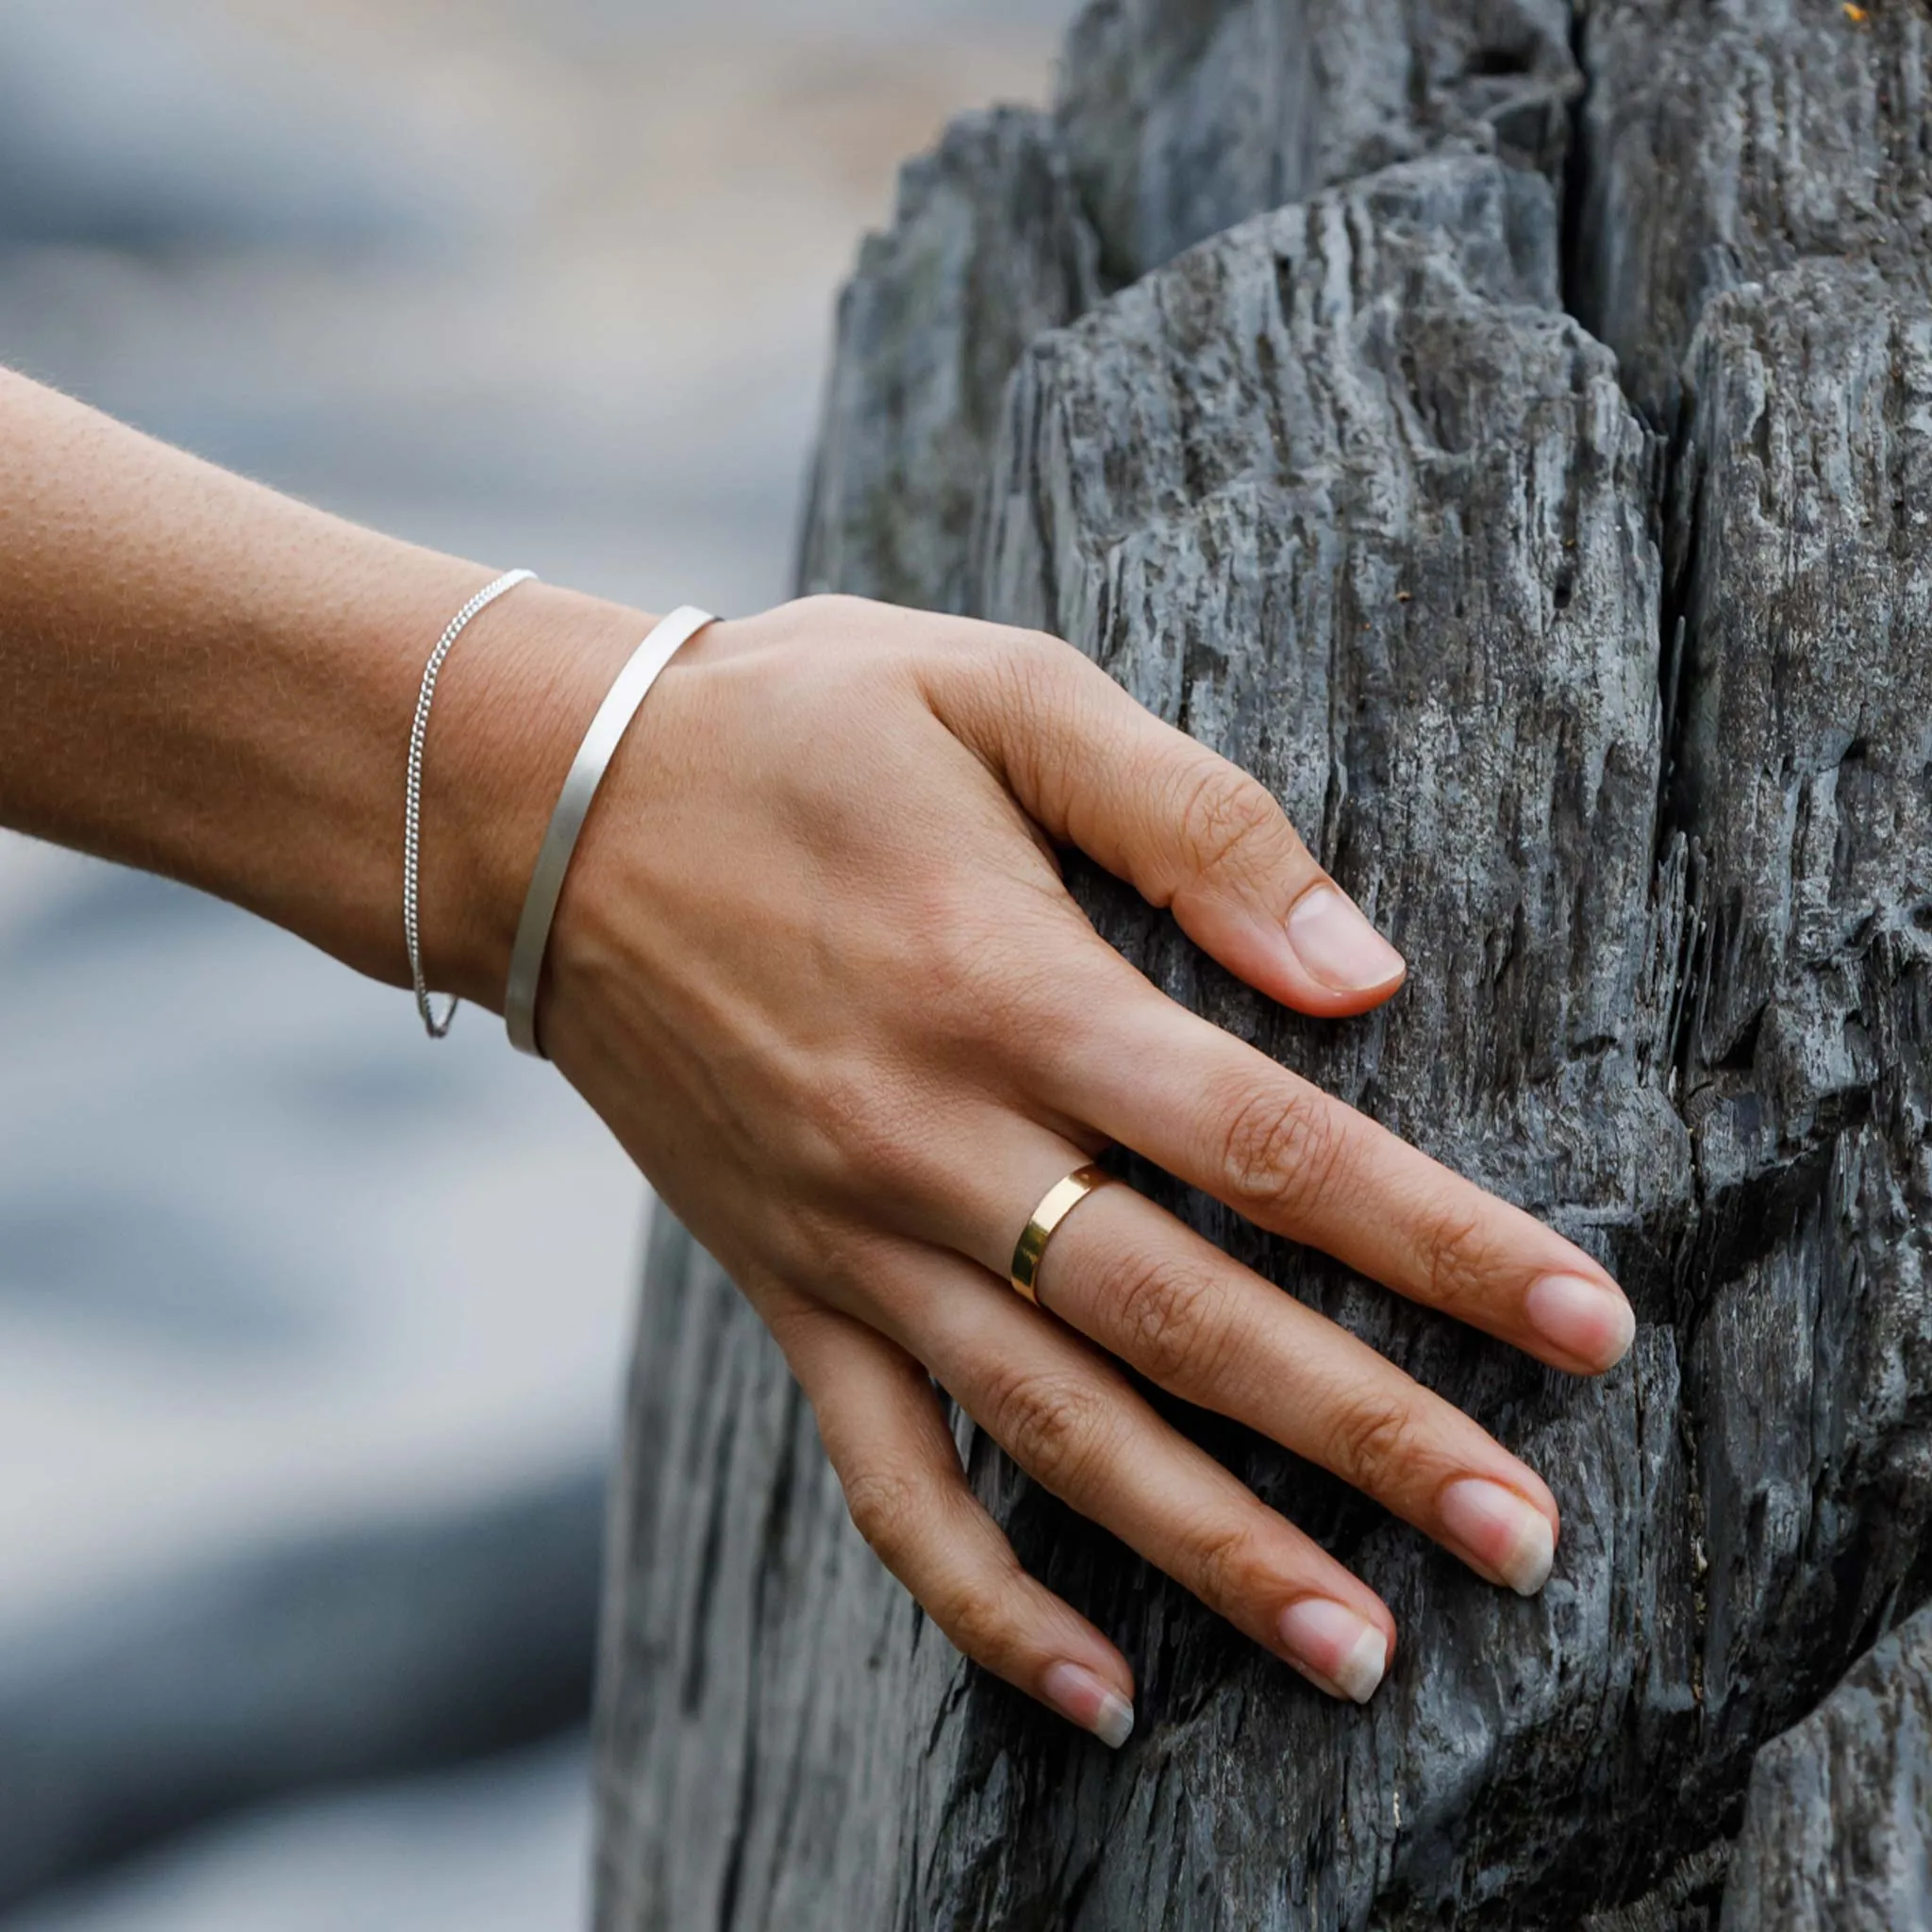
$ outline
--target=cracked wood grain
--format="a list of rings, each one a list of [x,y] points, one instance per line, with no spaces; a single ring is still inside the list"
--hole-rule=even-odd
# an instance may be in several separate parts
[[[958,1662],[858,1541],[777,1357],[715,1267],[673,1226],[654,1244],[615,1530],[599,1718],[601,1927],[1700,1926],[1771,1923],[1750,1900],[1826,1895],[1831,1834],[1765,1824],[1785,1732],[1877,1641],[1856,1683],[1903,1668],[1884,1634],[1932,1593],[1932,311],[1925,290],[1925,10],[1633,0],[1313,12],[1259,0],[1098,0],[1074,30],[1058,121],[965,125],[862,265],[842,335],[807,548],[826,583],[1057,627],[1162,714],[1254,768],[1419,967],[1390,1013],[1327,1029],[1267,1008],[1107,880],[1073,874],[1106,935],[1170,991],[1591,1244],[1632,1287],[1643,1324],[1630,1361],[1601,1385],[1566,1383],[1140,1174],[1135,1178],[1254,1267],[1356,1328],[1543,1468],[1566,1512],[1558,1573],[1539,1603],[1503,1602],[1377,1511],[1246,1434],[1190,1414],[1207,1444],[1386,1592],[1406,1632],[1393,1678],[1366,1713],[1326,1706],[961,1432],[970,1474],[1030,1563],[1124,1644],[1141,1676],[1142,1730],[1114,1759]],[[889,529],[832,475],[925,479],[926,505]],[[1036,330],[990,322],[962,292],[1001,281],[1053,291]],[[1876,1804],[1856,1820],[1864,1861],[1914,1857],[1909,1817]],[[1899,1698],[1864,1691],[1858,1757],[1903,1746]],[[905,374],[972,368],[972,402],[954,405]]]

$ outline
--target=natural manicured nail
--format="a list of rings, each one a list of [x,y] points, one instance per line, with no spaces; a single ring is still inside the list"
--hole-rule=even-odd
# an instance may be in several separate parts
[[[1526,1292],[1524,1307],[1526,1319],[1542,1338],[1563,1352],[1606,1370],[1615,1365],[1627,1352],[1635,1336],[1636,1319],[1629,1302],[1618,1289],[1579,1274],[1555,1274],[1538,1279]]]
[[[1357,991],[1390,983],[1405,971],[1403,957],[1374,928],[1357,908],[1332,885],[1321,884],[1305,892],[1290,911],[1286,924],[1290,942],[1305,969],[1324,985],[1336,991]]]
[[[1338,1601],[1306,1596],[1290,1605],[1280,1615],[1278,1626],[1283,1646],[1312,1673],[1357,1704],[1367,1704],[1380,1683],[1387,1670],[1388,1647],[1384,1631]]]
[[[1086,1667],[1063,1661],[1050,1668],[1041,1686],[1047,1701],[1066,1718],[1117,1751],[1126,1742],[1134,1728],[1134,1707]]]
[[[1438,1506],[1443,1529],[1477,1560],[1478,1564],[1524,1596],[1533,1596],[1543,1587],[1553,1566],[1555,1539],[1547,1517],[1520,1493],[1494,1481],[1467,1477],[1451,1484],[1441,1492]]]

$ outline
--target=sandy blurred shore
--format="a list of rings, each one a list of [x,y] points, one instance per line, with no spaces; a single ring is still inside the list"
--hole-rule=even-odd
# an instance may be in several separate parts
[[[1046,93],[1061,0],[16,0],[0,18],[0,358],[198,452],[400,534],[658,608],[687,599],[743,610],[783,596],[836,288],[863,228],[886,218],[896,165],[961,106]],[[447,1049],[426,1047],[405,996],[359,983],[292,941],[193,895],[0,836],[0,1666],[98,1605],[140,1605],[157,1578],[222,1571],[264,1545],[464,1511],[600,1466],[609,1451],[644,1199],[641,1183],[558,1080],[508,1054],[486,1016],[466,1014]],[[410,1856],[398,1829],[249,1838],[244,1865],[261,1886],[294,1883],[317,1841]],[[532,1781],[531,1872],[584,1829],[550,1759]],[[147,1925],[158,1897],[132,1881],[35,1927]],[[446,1861],[465,1808],[455,1801],[421,1853]],[[301,1922],[368,1927],[345,1869],[341,1911]],[[572,1924],[575,1893],[518,1921]],[[217,1849],[194,1881],[227,1898]]]

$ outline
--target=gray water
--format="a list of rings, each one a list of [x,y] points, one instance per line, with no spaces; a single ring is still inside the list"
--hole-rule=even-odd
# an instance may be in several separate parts
[[[645,1193],[636,1174],[553,1074],[508,1053],[488,1016],[464,1014],[444,1047],[424,1041],[406,996],[362,983],[291,939],[196,895],[0,835],[0,1736],[36,1741],[0,1778],[46,1812],[14,1867],[0,1818],[0,1874],[58,1866],[112,1798],[138,1824],[149,1785],[264,1760],[265,1790],[410,1758],[410,1714],[488,1732],[493,1672],[542,1675],[545,1649],[585,1643],[594,1588],[594,1483],[610,1452]],[[835,289],[861,229],[884,218],[894,167],[961,104],[1044,93],[1060,0],[13,0],[0,14],[0,358],[200,453],[398,533],[660,609],[684,600],[745,610],[782,596]],[[339,1799],[289,1798],[6,1922],[23,1928],[565,1926],[576,1921],[587,1824],[577,1747]],[[470,1616],[458,1637],[491,1664],[461,1696],[429,1669],[447,1617],[396,1553],[458,1550],[479,1577],[567,1533],[555,1602],[519,1619]],[[292,1621],[263,1576],[320,1574],[330,1612]],[[273,1768],[268,1740],[333,1721],[336,1730]],[[339,1709],[355,1682],[379,1687],[350,1728]]]

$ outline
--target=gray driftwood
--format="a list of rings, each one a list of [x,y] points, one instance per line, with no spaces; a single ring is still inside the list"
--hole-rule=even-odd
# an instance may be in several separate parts
[[[1630,1360],[1596,1385],[1551,1375],[1140,1172],[1139,1184],[1469,1408],[1547,1474],[1565,1512],[1557,1575],[1535,1603],[1491,1592],[1398,1524],[1263,1442],[1195,1414],[1185,1424],[1385,1592],[1406,1634],[1391,1679],[1365,1712],[1326,1704],[962,1433],[970,1472],[1028,1562],[1120,1640],[1140,1671],[1141,1729],[1114,1757],[958,1661],[859,1544],[783,1365],[711,1261],[668,1224],[651,1252],[606,1620],[600,1718],[599,1924],[636,1928],[1694,1926],[1780,1924],[1764,1900],[1804,1900],[1835,1925],[1830,1861],[1923,1858],[1898,1807],[1858,1814],[1856,1858],[1817,1824],[1776,1825],[1807,1802],[1793,1755],[1903,1763],[1924,1692],[1870,1690],[1905,1652],[1879,1645],[1854,1737],[1831,1712],[1765,1755],[1932,1586],[1932,313],[1925,284],[1926,24],[1914,0],[1852,21],[1834,6],[1622,5],[1335,9],[1102,0],[1074,31],[1059,123],[972,124],[913,181],[899,234],[871,247],[847,305],[808,551],[840,588],[891,589],[1068,635],[1157,710],[1255,769],[1416,963],[1411,986],[1386,1015],[1318,1029],[1245,993],[1109,880],[1074,874],[1095,922],[1162,987],[1591,1245],[1631,1287],[1642,1322]],[[1085,317],[1028,341],[958,293],[1006,278]],[[1588,81],[1564,141],[1523,136],[1529,103],[1574,94],[1573,42]],[[866,501],[894,475],[933,508],[881,538]],[[953,207],[941,278],[909,275],[939,193]],[[1091,224],[1122,291],[1090,303]],[[991,416],[987,371],[1013,368]]]
[[[866,240],[858,272],[841,297],[833,366],[802,531],[799,581],[805,591],[834,589],[921,608],[955,611],[970,606],[967,559],[1005,383],[1020,353],[1034,337],[1081,315],[1099,296],[1098,246],[1074,192],[1065,158],[1050,120],[1025,109],[1005,108],[958,120],[935,151],[905,167],[894,228]]]
[[[1366,0],[1341,7],[1316,0],[1096,0],[1083,11],[1071,33],[1058,110],[1069,154],[1117,279],[1129,279],[1253,214],[1424,152],[1446,138],[1474,139],[1555,175],[1568,140],[1567,104],[1580,90],[1566,0]]]
[[[1730,1864],[1723,1924],[1725,1932],[1753,1932],[1763,1926],[1791,1927],[1791,1932],[1883,1932],[1932,1923],[1932,1610],[1921,1612],[1874,1649],[1810,1717],[1757,1753],[1740,1832]]]

